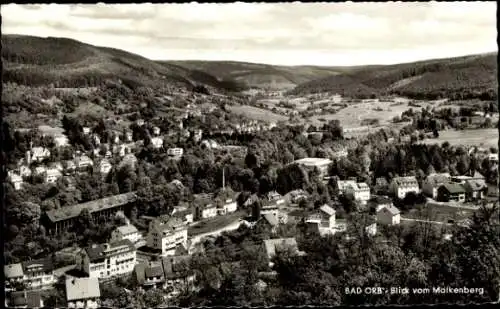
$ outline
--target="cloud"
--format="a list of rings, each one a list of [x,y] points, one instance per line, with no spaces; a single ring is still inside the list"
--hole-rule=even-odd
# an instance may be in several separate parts
[[[459,55],[496,50],[496,2],[414,3],[391,2],[371,3],[306,3],[258,4],[236,2],[229,4],[191,4],[55,5],[19,5],[11,4],[2,6],[3,32],[41,36],[55,36],[68,37],[92,44],[123,49],[156,59],[163,58],[213,59],[222,55],[233,60],[258,61],[271,61],[292,64],[313,64],[336,65],[359,62],[354,64],[389,63]]]

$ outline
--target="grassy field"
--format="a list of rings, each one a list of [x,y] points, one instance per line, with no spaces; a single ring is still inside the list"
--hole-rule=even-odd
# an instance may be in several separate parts
[[[263,109],[251,106],[245,105],[234,105],[228,107],[232,113],[243,115],[251,119],[270,122],[275,122],[284,121],[288,120],[288,117],[282,115],[276,114],[270,111]]]
[[[188,228],[188,234],[190,237],[215,231],[225,227],[231,224],[240,218],[246,216],[246,212],[241,210],[229,215],[223,216],[218,216],[214,218],[204,220],[197,224]]]
[[[432,206],[421,206],[411,210],[404,214],[402,214],[402,217],[406,218],[428,220],[448,223],[449,220],[461,220],[469,218],[473,215],[473,210],[464,209],[442,205],[433,204]]]
[[[439,143],[440,144],[447,141],[452,145],[470,145],[486,147],[493,147],[498,148],[498,140],[499,136],[498,129],[478,129],[474,130],[463,130],[457,131],[453,130],[439,131],[440,136],[436,139],[427,139],[423,141],[424,143],[431,144]]]
[[[327,121],[336,119],[340,120],[342,127],[359,127],[364,119],[374,118],[379,119],[381,125],[392,123],[392,119],[396,116],[401,116],[402,113],[410,108],[407,103],[404,103],[399,105],[391,106],[392,102],[379,102],[375,103],[362,103],[354,104],[342,109],[335,114],[315,115],[309,119],[316,125],[321,125],[323,122],[319,119],[324,119]],[[425,108],[430,103],[419,103],[420,106]],[[411,107],[414,109],[419,109],[415,107]]]
[[[108,111],[103,107],[96,104],[89,102],[85,102],[87,103],[81,104],[69,115],[76,117],[87,114],[88,115],[92,115],[97,117],[108,116],[113,115],[113,113]]]

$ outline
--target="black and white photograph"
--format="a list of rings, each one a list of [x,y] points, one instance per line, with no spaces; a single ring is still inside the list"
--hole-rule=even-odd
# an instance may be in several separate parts
[[[499,144],[497,9],[496,1],[430,2],[137,3],[133,4],[1,4],[2,105],[1,109],[2,223],[4,306],[10,308],[115,308],[325,306],[479,304],[500,302]]]

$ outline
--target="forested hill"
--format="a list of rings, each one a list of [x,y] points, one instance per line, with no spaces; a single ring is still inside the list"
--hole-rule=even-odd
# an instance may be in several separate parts
[[[190,70],[174,64],[161,64],[140,56],[117,49],[94,46],[70,39],[50,37],[46,38],[18,35],[2,35],[2,44],[3,82],[13,82],[29,86],[47,85],[52,84],[57,87],[75,87],[96,86],[107,80],[120,80],[128,86],[160,86],[165,85],[190,89],[197,85],[201,85],[216,88],[220,90],[241,90],[238,84],[227,81],[221,81],[207,73]]]
[[[496,99],[498,92],[497,67],[497,53],[484,54],[445,59],[433,60],[394,65],[368,67],[357,69],[341,74],[333,75],[301,84],[291,91],[292,94],[299,94],[323,92],[336,92],[343,95],[362,98],[374,95],[395,94],[421,99],[432,99],[442,97],[461,99],[466,98],[473,98]]]

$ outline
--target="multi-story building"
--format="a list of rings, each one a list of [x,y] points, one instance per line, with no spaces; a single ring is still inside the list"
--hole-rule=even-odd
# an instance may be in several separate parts
[[[49,233],[57,234],[66,230],[73,225],[83,209],[88,209],[96,223],[104,222],[110,218],[115,216],[118,211],[124,211],[126,207],[132,206],[136,202],[137,198],[135,192],[130,192],[84,203],[57,209],[50,210],[43,213],[41,218],[41,222],[45,227]]]
[[[58,147],[63,147],[69,145],[69,141],[67,137],[67,136],[64,135],[54,136],[54,142],[57,148]]]
[[[45,182],[48,183],[55,183],[62,175],[62,174],[58,169],[54,168],[52,169],[47,169],[45,173]]]
[[[129,239],[134,244],[141,239],[141,235],[135,226],[131,224],[127,224],[116,228],[111,234],[111,242],[115,242],[120,241],[125,239]]]
[[[51,153],[47,148],[43,147],[33,147],[32,149],[26,152],[26,162],[29,166],[32,162],[40,162],[50,157]]]
[[[437,197],[437,191],[439,187],[443,184],[450,182],[451,177],[449,173],[444,173],[438,174],[434,173],[436,174],[431,174],[426,177],[422,185],[422,192],[428,196],[433,198],[434,199],[438,198]]]
[[[93,162],[88,156],[84,155],[80,155],[82,156],[77,156],[75,159],[75,164],[77,169],[80,170],[85,170],[93,165]]]
[[[74,278],[67,278],[65,283],[66,291],[66,299],[68,308],[100,308],[100,290],[98,278],[93,277],[87,278]]]
[[[216,217],[218,212],[217,211],[217,206],[211,203],[206,203],[208,204],[201,205],[196,207],[196,215],[195,213],[196,220],[198,220]]]
[[[24,276],[23,267],[21,263],[17,263],[15,264],[5,265],[4,267],[5,287],[5,291],[9,291],[13,290],[16,285],[19,284],[23,283],[24,279]]]
[[[458,202],[464,202],[466,198],[466,191],[463,185],[458,183],[445,183],[440,186],[437,191],[437,200],[443,202],[455,201]]]
[[[152,144],[153,148],[158,149],[162,148],[163,146],[164,141],[163,140],[161,137],[155,137],[151,139],[151,146]]]
[[[23,272],[24,276],[23,278],[23,282],[25,286],[31,289],[37,289],[46,287],[51,285],[55,283],[56,281],[54,274],[54,266],[49,258],[40,259],[24,262],[22,264]]]
[[[77,268],[78,268],[90,277],[102,279],[124,275],[132,272],[136,263],[136,249],[133,243],[128,238],[117,242],[95,245],[85,248],[77,257]]]
[[[392,205],[387,205],[389,206],[384,206],[378,209],[377,214],[377,222],[387,225],[398,225],[400,222],[400,213],[399,209]]]
[[[147,239],[147,246],[160,251],[162,255],[174,255],[178,244],[187,247],[187,242],[188,236],[186,223],[177,218],[173,217],[165,219],[161,218],[152,220],[149,225],[149,229]]]
[[[167,155],[177,157],[179,157],[183,155],[183,148],[169,148],[167,151]]]
[[[420,190],[419,185],[417,179],[413,176],[408,176],[406,177],[395,177],[392,181],[389,188],[390,193],[397,197],[401,199],[405,198],[406,194],[410,192],[413,192],[417,194],[421,191]]]
[[[466,199],[470,201],[483,199],[487,194],[488,192],[488,187],[485,181],[483,180],[466,180],[463,186],[466,192]]]
[[[365,205],[370,198],[370,190],[369,186],[365,183],[353,183],[355,184],[350,184],[346,187],[345,188],[345,194],[354,197],[355,200],[360,202],[361,204]]]
[[[112,164],[106,159],[102,159],[97,165],[97,167],[99,171],[102,175],[108,175],[112,168]]]
[[[305,158],[294,161],[295,164],[298,164],[306,168],[311,169],[316,168],[319,170],[321,179],[322,178],[328,175],[328,169],[330,165],[333,162],[329,159],[321,158]]]
[[[15,190],[20,190],[22,187],[23,181],[22,177],[14,173],[10,173],[9,171],[9,175],[8,178],[9,182],[13,185]]]

